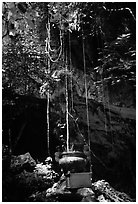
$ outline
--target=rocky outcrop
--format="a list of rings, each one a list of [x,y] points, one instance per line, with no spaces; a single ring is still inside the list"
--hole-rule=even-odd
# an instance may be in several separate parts
[[[117,191],[111,187],[109,183],[103,180],[99,180],[95,182],[92,182],[91,187],[87,188],[83,187],[72,189],[66,186],[66,178],[63,173],[60,177],[53,169],[52,157],[48,157],[45,161],[45,163],[36,163],[29,153],[25,153],[27,154],[16,156],[11,156],[15,159],[11,161],[11,168],[3,168],[3,183],[2,187],[3,191],[2,199],[6,202],[47,202],[81,202],[129,202],[134,201],[127,194]],[[26,167],[27,161],[30,165],[31,169]],[[32,169],[32,163],[34,168]],[[9,162],[9,160],[6,161]],[[25,165],[22,164],[25,163]],[[4,150],[5,152],[5,147]]]
[[[12,172],[21,172],[22,170],[33,171],[34,167],[36,166],[36,162],[35,161],[31,156],[29,152],[25,153],[27,154],[17,156],[13,156],[11,157],[11,161],[10,168]]]
[[[27,154],[16,156],[12,156],[11,163],[8,167],[8,165],[3,167],[2,188],[2,200],[5,202],[24,202],[29,201],[29,197],[34,193],[43,191],[51,187],[59,179],[59,175],[52,168],[52,167],[51,163],[46,163],[47,161],[43,165],[42,163],[36,164],[35,160],[33,159],[29,153],[25,153]],[[9,164],[9,160],[7,156],[7,161],[5,157],[4,162]]]
[[[117,191],[109,185],[109,183],[103,180],[100,180],[91,184],[93,185],[89,188],[80,188],[72,189],[66,188],[65,176],[62,176],[59,182],[54,184],[53,186],[45,191],[34,194],[30,196],[31,201],[35,201],[52,202],[130,202],[134,201],[129,196],[124,193]]]

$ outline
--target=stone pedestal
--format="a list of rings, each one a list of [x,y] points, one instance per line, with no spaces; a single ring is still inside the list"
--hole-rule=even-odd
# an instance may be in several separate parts
[[[70,174],[66,179],[66,187],[69,188],[73,189],[78,188],[82,188],[86,187],[87,188],[91,187],[92,183],[91,181],[92,173],[90,172],[84,172],[80,173],[70,173]]]

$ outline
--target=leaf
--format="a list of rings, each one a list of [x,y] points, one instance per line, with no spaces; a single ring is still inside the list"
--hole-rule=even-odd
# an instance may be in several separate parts
[[[24,31],[26,27],[25,28],[25,24],[21,23],[23,24],[20,24],[19,29],[22,31]]]
[[[13,2],[9,3],[8,4],[9,9],[11,9],[15,8],[15,3]]]
[[[25,16],[26,18],[27,19],[33,20],[32,19],[32,15],[31,17],[30,13],[26,12]]]
[[[12,15],[12,12],[9,10],[7,18],[9,21]]]
[[[30,26],[33,30],[35,26],[31,19],[26,19],[27,23],[29,26],[29,28]]]

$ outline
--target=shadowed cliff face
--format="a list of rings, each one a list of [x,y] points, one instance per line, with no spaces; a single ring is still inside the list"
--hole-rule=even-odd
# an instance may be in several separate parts
[[[119,107],[112,105],[107,105],[103,106],[102,104],[92,101],[94,100],[89,100],[89,109],[90,131],[91,147],[92,153],[93,175],[94,178],[106,178],[118,188],[124,188],[124,191],[128,191],[128,192],[133,194],[132,192],[135,188],[135,162],[136,157],[135,124],[135,109],[131,108]],[[84,100],[80,99],[75,101],[77,105],[74,107],[79,116],[78,124],[80,123],[79,127],[84,130],[85,126],[85,136],[87,136],[86,112],[86,106]],[[129,180],[131,188],[126,184]]]
[[[135,135],[135,109],[133,108],[121,107],[109,104],[99,103],[91,99],[88,100],[89,110],[90,136],[91,144],[93,172],[93,180],[101,179],[105,179],[118,189],[128,193],[133,197],[135,197],[135,165],[136,163],[135,158],[136,154]],[[15,103],[16,105],[10,107],[10,116],[6,105],[3,111],[3,120],[3,143],[8,144],[8,128],[10,128],[12,141],[13,153],[17,155],[29,152],[35,159],[39,159],[41,161],[45,159],[47,155],[47,151],[46,116],[46,101],[39,99],[33,100],[26,96],[22,97],[18,96],[20,98]],[[74,91],[73,105],[74,111],[70,110],[69,122],[70,136],[70,142],[73,143],[82,141],[82,136],[88,142],[87,124],[86,107],[85,98],[78,95],[78,93]],[[61,124],[65,124],[65,96],[61,91],[61,94],[54,98],[51,103],[50,122],[50,150],[53,157],[56,150],[56,146],[60,144],[59,136],[62,134],[66,140],[66,126],[59,129],[58,123],[59,119]],[[18,114],[13,117],[16,111]],[[10,123],[6,120],[9,118]]]

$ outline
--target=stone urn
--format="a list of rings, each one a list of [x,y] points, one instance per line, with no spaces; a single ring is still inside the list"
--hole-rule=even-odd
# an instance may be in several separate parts
[[[87,163],[85,154],[83,152],[77,151],[71,151],[67,152],[63,152],[62,155],[61,159],[59,160],[59,164],[62,169],[63,169],[64,173],[67,173],[69,170],[71,173],[78,172],[83,172],[85,171],[86,163]]]

